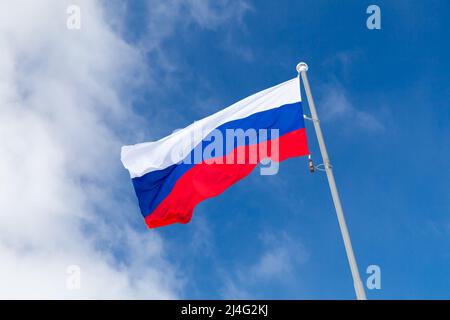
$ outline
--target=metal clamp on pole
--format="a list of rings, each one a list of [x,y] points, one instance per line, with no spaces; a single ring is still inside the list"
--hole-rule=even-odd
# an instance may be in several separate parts
[[[317,121],[313,121],[314,126],[322,157],[325,170],[328,180],[332,196],[336,211],[338,221],[351,271],[352,276],[357,299],[360,300],[365,300],[366,296],[364,288],[362,284],[359,272],[353,250],[342,207],[339,195],[337,189],[331,165],[329,159],[321,129],[319,120],[316,110],[310,87],[307,76],[308,64],[302,62],[297,65],[297,71],[303,82],[304,88],[306,93],[311,116],[312,119],[317,119]]]
[[[303,115],[304,119],[307,120],[314,122],[319,122],[319,120],[317,119],[315,119],[311,117],[309,117],[305,115]]]
[[[327,163],[329,164],[322,164],[324,163],[317,165],[316,164],[315,169],[319,171],[326,172],[326,168],[327,166],[332,169],[333,168],[331,164]]]
[[[315,167],[312,160],[310,153],[308,156],[308,165],[310,173],[314,173],[315,169]]]

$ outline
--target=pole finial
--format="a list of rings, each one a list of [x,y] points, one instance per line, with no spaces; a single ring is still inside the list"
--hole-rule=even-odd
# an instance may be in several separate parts
[[[305,62],[301,62],[297,64],[296,69],[298,73],[301,73],[303,71],[308,71],[308,66]]]

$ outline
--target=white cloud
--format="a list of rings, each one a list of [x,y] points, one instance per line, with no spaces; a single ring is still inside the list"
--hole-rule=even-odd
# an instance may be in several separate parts
[[[319,87],[319,97],[320,119],[324,121],[337,121],[350,123],[351,127],[360,131],[364,131],[374,133],[379,133],[385,131],[385,126],[382,120],[372,112],[368,111],[368,108],[363,108],[362,102],[367,104],[367,101],[361,101],[357,106],[353,103],[341,80],[351,79],[351,75],[355,66],[355,62],[364,58],[364,52],[356,47],[355,49],[340,51],[326,59],[323,64],[325,68],[332,71],[330,81],[326,81],[323,85]],[[377,114],[384,114],[385,110],[380,107],[377,110]]]
[[[261,240],[264,245],[264,249],[254,263],[244,266],[240,266],[232,273],[224,272],[224,282],[223,295],[225,299],[248,299],[255,295],[251,292],[258,292],[261,284],[272,281],[276,281],[285,286],[289,286],[295,276],[295,272],[297,268],[308,261],[309,257],[309,253],[301,242],[293,239],[290,235],[284,232],[278,233],[265,233],[260,236]]]
[[[164,245],[162,240],[153,232],[140,233],[131,227],[131,217],[138,214],[134,199],[119,198],[121,188],[132,188],[121,178],[123,173],[119,160],[120,139],[116,132],[126,132],[128,123],[141,120],[126,107],[127,97],[120,93],[132,83],[137,69],[144,68],[139,52],[120,39],[107,24],[102,7],[95,1],[1,1],[0,7],[0,193],[0,298],[174,298],[180,291],[175,269],[164,259]],[[66,27],[66,7],[74,2],[80,6],[82,11],[81,30],[69,31]],[[66,290],[66,267],[73,264],[81,266],[81,290]],[[138,132],[127,132],[132,136]]]
[[[266,248],[255,264],[250,269],[253,276],[260,278],[269,279],[273,278],[278,279],[288,279],[297,265],[305,263],[308,259],[309,255],[301,242],[296,242],[286,233],[282,233],[280,234],[264,234],[262,238]]]
[[[354,49],[345,50],[336,52],[335,54],[327,58],[323,63],[323,67],[328,70],[334,70],[339,72],[343,78],[349,78],[352,72],[353,67],[355,66],[355,62],[357,62],[363,59],[364,55],[362,50],[358,48],[352,48]]]
[[[242,0],[170,0],[166,1],[154,0],[149,0],[148,5],[149,15],[148,19],[149,37],[153,43],[159,45],[161,41],[182,30],[191,24],[195,24],[205,29],[214,30],[228,22],[232,21],[243,26],[242,20],[245,14],[250,8],[247,2]]]
[[[324,121],[343,121],[352,124],[353,127],[364,131],[376,133],[383,132],[385,128],[382,122],[373,114],[362,110],[354,106],[349,99],[345,90],[341,84],[337,82],[334,82],[323,85],[320,89],[322,99],[318,102],[321,110],[320,115],[320,119]]]
[[[168,61],[161,68],[165,55],[163,41],[178,35],[180,29],[193,24],[212,31],[231,21],[239,24],[247,8],[245,1],[178,1],[148,0],[150,11],[145,39],[133,46],[122,40],[126,26],[119,15],[126,11],[127,4],[120,0],[116,2],[87,0],[18,0],[0,2],[0,289],[0,298],[176,298],[182,293],[183,283],[177,269],[165,259],[164,241],[155,232],[145,231],[134,198],[129,199],[131,186],[120,163],[119,152],[122,141],[138,141],[149,130],[137,131],[146,122],[131,111],[129,91],[139,85],[152,83],[147,74],[155,64],[168,75],[172,70]],[[81,269],[81,289],[71,291],[66,289],[66,268],[77,264]],[[73,4],[81,7],[81,30],[66,29],[67,7]],[[150,51],[158,57],[149,68],[146,56]],[[139,222],[142,229],[137,230],[132,225]]]
[[[250,8],[249,4],[245,1],[239,0],[188,0],[189,11],[196,23],[205,28],[214,29],[226,22],[231,20],[242,25],[242,20],[244,15]]]
[[[164,49],[164,44],[166,40],[171,38],[176,39],[186,35],[186,30],[193,25],[206,30],[215,31],[219,28],[225,26],[229,29],[232,26],[238,26],[240,30],[245,29],[245,25],[243,21],[245,15],[251,8],[247,2],[243,0],[168,0],[164,1],[158,0],[148,0],[148,31],[145,36],[140,39],[140,47],[145,51],[153,53],[158,65],[167,72],[174,72],[179,68],[170,59]],[[223,45],[226,50],[249,59],[253,57],[250,49],[235,44],[229,33],[225,32],[226,36]],[[232,42],[234,45],[234,51],[230,49]]]

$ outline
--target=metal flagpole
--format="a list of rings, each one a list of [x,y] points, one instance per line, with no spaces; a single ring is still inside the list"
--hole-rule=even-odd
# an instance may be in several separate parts
[[[307,73],[308,67],[306,63],[302,62],[297,65],[297,70],[302,79],[306,94],[311,115],[320,149],[323,160],[323,164],[327,175],[328,181],[332,196],[343,240],[353,279],[357,300],[366,300],[365,292],[363,287],[358,269],[345,219],[333,173],[328,156],[319,121],[314,102],[308,80]]]

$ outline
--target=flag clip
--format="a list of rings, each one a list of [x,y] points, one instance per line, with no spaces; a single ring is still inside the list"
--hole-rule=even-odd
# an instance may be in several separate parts
[[[331,164],[328,163],[328,166],[326,166],[326,165],[322,163],[323,164],[320,164],[316,166],[315,167],[316,170],[325,172],[327,167],[329,168],[331,169],[333,168]]]
[[[319,120],[317,119],[315,119],[311,117],[309,117],[305,115],[303,115],[304,119],[307,120],[314,122],[319,122]]]
[[[308,155],[308,165],[310,173],[314,173],[315,169],[315,167],[312,160],[311,155]]]

